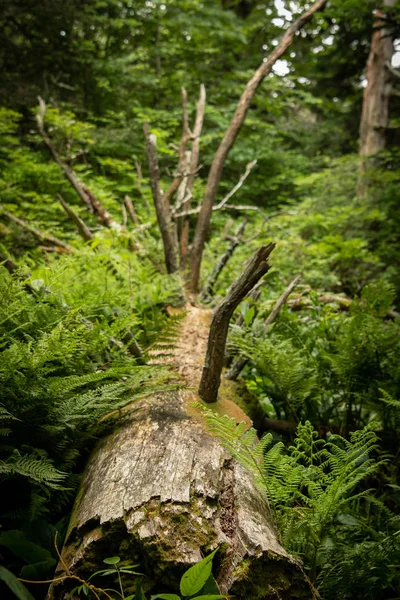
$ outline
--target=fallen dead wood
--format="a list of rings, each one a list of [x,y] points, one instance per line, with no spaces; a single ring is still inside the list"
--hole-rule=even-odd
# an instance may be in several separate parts
[[[207,403],[215,402],[217,398],[223,364],[227,334],[230,320],[239,303],[268,271],[270,267],[268,259],[275,245],[271,243],[258,250],[238,278],[232,285],[225,298],[216,310],[210,328],[206,357],[199,388],[199,395]]]
[[[160,589],[178,589],[181,573],[211,550],[219,547],[214,573],[221,592],[237,598],[272,600],[313,599],[316,595],[297,560],[288,554],[280,544],[265,495],[256,489],[251,475],[230,456],[215,437],[208,433],[201,416],[192,406],[192,401],[199,398],[190,389],[157,393],[133,405],[115,431],[99,442],[88,462],[72,514],[62,556],[67,569],[77,576],[84,576],[102,567],[103,559],[112,553],[132,562],[140,562],[142,570],[148,575],[143,582],[146,592],[155,593]],[[171,369],[179,373],[192,388],[198,383],[205,352],[211,311],[189,306],[171,360]],[[219,409],[242,421],[247,418],[233,402],[219,400]],[[64,600],[70,591],[64,580],[53,585],[49,596],[54,600]],[[63,567],[60,563],[56,575],[63,575]]]

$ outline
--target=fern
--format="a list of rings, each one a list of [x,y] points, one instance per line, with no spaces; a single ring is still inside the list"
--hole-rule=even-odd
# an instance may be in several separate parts
[[[352,433],[349,441],[338,435],[332,436],[327,440],[320,439],[309,422],[299,425],[293,445],[286,450],[282,442],[274,443],[272,435],[267,433],[259,442],[254,429],[248,429],[245,423],[236,424],[235,420],[215,413],[202,405],[197,405],[202,408],[206,422],[212,433],[220,439],[222,444],[253,476],[256,486],[265,492],[276,517],[284,544],[288,550],[302,557],[315,579],[319,553],[323,551],[334,530],[334,522],[340,515],[353,510],[355,505],[370,498],[372,490],[360,488],[360,484],[379,470],[383,463],[375,458],[379,449],[377,436],[370,427]]]
[[[89,254],[86,248],[82,253],[59,262],[54,270],[40,269],[32,276],[32,284],[38,294],[27,294],[23,282],[0,270],[0,435],[4,441],[0,447],[0,486],[18,494],[18,506],[11,506],[6,498],[3,514],[16,514],[21,508],[22,514],[37,518],[43,513],[61,510],[71,500],[78,480],[74,475],[83,455],[106,426],[103,417],[156,390],[170,390],[168,370],[160,366],[139,366],[123,339],[127,333],[145,344],[164,333],[169,346],[173,344],[180,318],[170,318],[162,307],[165,301],[174,297],[178,280],[171,281],[154,273],[154,268],[144,264],[133,277],[129,263],[123,255],[118,257],[116,272],[109,273],[109,253]],[[121,286],[120,277],[128,277],[138,288],[136,297]],[[25,492],[22,496],[18,491],[22,485]],[[146,280],[150,272],[152,282]]]

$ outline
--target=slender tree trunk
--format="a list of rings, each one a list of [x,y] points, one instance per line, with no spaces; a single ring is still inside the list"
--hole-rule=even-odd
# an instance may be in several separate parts
[[[373,163],[370,159],[386,147],[386,136],[389,119],[389,104],[392,87],[393,76],[389,68],[393,53],[393,40],[391,34],[384,26],[384,14],[380,9],[376,14],[376,28],[372,36],[370,53],[367,64],[367,86],[364,92],[362,112],[360,126],[360,169],[357,193],[362,196],[366,191],[367,183],[366,171]],[[384,7],[394,6],[395,0],[384,0]]]

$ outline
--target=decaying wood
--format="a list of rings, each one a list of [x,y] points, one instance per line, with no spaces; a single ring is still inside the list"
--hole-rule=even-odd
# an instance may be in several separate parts
[[[156,394],[133,405],[134,412],[127,411],[118,429],[100,442],[89,460],[74,507],[62,557],[72,573],[85,577],[103,566],[102,559],[115,554],[131,563],[140,563],[140,570],[146,572],[143,584],[148,592],[177,592],[182,572],[214,548],[221,547],[216,557],[214,573],[222,593],[228,593],[240,600],[313,599],[314,593],[298,562],[283,549],[278,540],[265,495],[256,489],[251,475],[237,463],[207,430],[199,413],[190,405],[196,396],[192,391],[182,389]],[[198,383],[205,351],[211,312],[188,305],[180,336],[172,357],[172,368],[178,370],[191,387]],[[65,600],[69,589],[63,580],[53,585],[50,594],[54,600]],[[232,402],[238,421],[246,418]],[[132,581],[127,574],[125,589],[129,590]],[[61,564],[55,576],[63,573]]]
[[[147,155],[149,168],[152,193],[159,227],[162,238],[163,244],[166,268],[168,273],[172,273],[177,271],[178,267],[176,246],[172,228],[169,210],[166,210],[160,186],[159,170],[156,152],[156,143],[154,136],[150,135],[148,123],[144,123],[144,130]]]
[[[10,220],[36,237],[39,241],[43,242],[47,242],[57,247],[62,249],[66,252],[74,253],[74,247],[50,234],[44,232],[33,227],[23,220],[6,210],[0,205],[0,212]]]
[[[235,310],[241,301],[268,271],[270,267],[268,259],[275,245],[271,243],[257,251],[238,278],[232,285],[225,298],[216,310],[210,328],[206,357],[199,388],[199,395],[207,403],[216,402],[219,389],[227,336],[230,320]]]
[[[204,198],[197,222],[192,247],[190,268],[191,272],[191,281],[190,286],[193,293],[197,293],[203,251],[211,220],[212,210],[225,162],[231,149],[242,126],[251,102],[260,84],[271,71],[276,62],[290,46],[296,33],[300,29],[311,19],[313,15],[325,5],[328,0],[318,0],[289,26],[282,37],[280,42],[259,67],[249,81],[239,101],[233,118],[214,157],[208,177]]]
[[[270,313],[264,322],[265,325],[269,325],[273,323],[279,314],[281,309],[288,301],[289,296],[295,288],[299,282],[301,276],[298,274],[288,286],[276,302],[273,307]],[[227,379],[235,381],[241,372],[248,362],[248,358],[239,356],[235,361],[229,371],[225,375]]]
[[[195,177],[198,168],[200,149],[200,138],[203,125],[206,101],[206,95],[205,86],[201,84],[200,89],[200,93],[196,108],[196,113],[190,158],[189,173],[186,185],[185,193],[186,201],[182,206],[184,212],[190,211],[190,201],[192,196]],[[181,267],[184,268],[186,264],[189,242],[189,229],[190,225],[188,216],[184,216],[180,224],[181,228],[180,241],[180,251]]]
[[[60,193],[58,193],[57,196],[63,208],[69,217],[73,220],[76,225],[78,231],[81,236],[85,241],[89,241],[93,239],[93,235],[85,223],[66,202]]]
[[[211,273],[209,278],[200,295],[200,300],[203,301],[213,295],[215,285],[222,271],[232,256],[235,250],[241,242],[243,234],[247,222],[245,219],[240,225],[234,237],[230,241],[229,245],[224,254],[221,255]]]

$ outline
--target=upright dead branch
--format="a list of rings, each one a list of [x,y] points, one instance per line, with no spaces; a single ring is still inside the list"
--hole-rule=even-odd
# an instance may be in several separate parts
[[[65,201],[61,194],[58,192],[57,196],[63,208],[69,217],[73,220],[77,227],[79,233],[84,240],[85,241],[89,241],[93,239],[93,235],[87,226],[84,222],[73,210]]]
[[[204,301],[204,300],[213,295],[213,291],[216,283],[223,269],[226,265],[233,254],[238,245],[241,243],[243,234],[247,221],[248,220],[244,220],[239,227],[234,237],[231,239],[228,247],[224,254],[219,258],[214,268],[211,273],[209,278],[200,296],[200,300]]]
[[[193,132],[192,144],[189,167],[189,173],[186,184],[185,192],[186,202],[182,203],[183,212],[190,210],[191,199],[193,191],[193,187],[196,174],[198,167],[200,151],[200,138],[203,125],[206,101],[206,95],[205,86],[201,84],[200,89],[200,93],[196,108],[196,112],[195,123]],[[188,216],[182,217],[180,240],[180,250],[181,266],[185,267],[187,258],[189,239],[189,229],[190,225]]]
[[[299,274],[288,286],[283,293],[276,302],[271,312],[267,318],[264,322],[265,325],[269,325],[273,323],[279,314],[280,311],[287,301],[290,294],[295,288],[299,282],[301,277]],[[230,380],[236,380],[247,363],[249,358],[239,356],[233,364],[230,370],[226,373],[226,378]]]
[[[214,157],[210,170],[203,202],[197,223],[192,247],[191,260],[191,279],[190,286],[192,292],[197,293],[201,262],[205,243],[209,228],[212,212],[212,208],[215,200],[225,161],[233,145],[245,119],[250,104],[259,86],[265,77],[270,73],[275,62],[281,57],[291,44],[296,32],[300,29],[311,19],[313,15],[325,5],[328,0],[318,0],[307,10],[287,29],[278,45],[259,67],[247,84],[237,106],[234,116]]]
[[[241,301],[263,276],[267,273],[270,268],[268,261],[270,255],[276,244],[271,243],[266,246],[259,249],[248,263],[244,270],[238,278],[232,285],[226,297],[221,303],[215,313],[211,324],[205,362],[202,373],[199,389],[199,394],[204,401],[210,403],[216,401],[219,388],[229,322],[235,310]]]
[[[74,247],[50,234],[41,231],[33,227],[23,220],[6,210],[0,205],[0,209],[1,213],[7,217],[11,221],[15,223],[20,227],[28,231],[41,242],[47,242],[56,247],[61,248],[65,251],[70,253],[74,252]]]
[[[159,170],[156,152],[156,143],[154,136],[150,135],[147,121],[144,125],[144,130],[146,145],[146,149],[150,174],[151,187],[158,223],[162,238],[164,250],[165,261],[168,273],[174,273],[178,268],[177,255],[176,250],[175,241],[171,224],[169,209],[166,211],[160,186]]]

